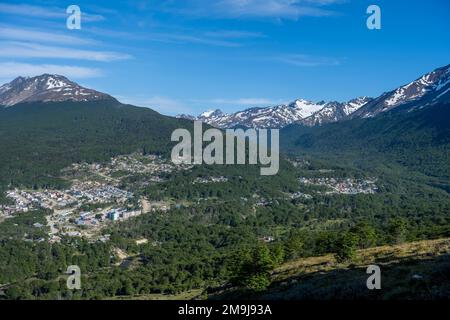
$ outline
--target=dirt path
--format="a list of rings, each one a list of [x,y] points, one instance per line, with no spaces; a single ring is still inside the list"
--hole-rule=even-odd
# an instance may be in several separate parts
[[[142,213],[147,213],[151,212],[151,208],[152,208],[150,203],[147,199],[143,198],[141,198],[142,209]]]

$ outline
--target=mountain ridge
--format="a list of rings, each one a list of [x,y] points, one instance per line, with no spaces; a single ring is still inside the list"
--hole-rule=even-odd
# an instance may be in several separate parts
[[[99,101],[103,100],[116,101],[116,99],[109,95],[95,90],[83,87],[63,76],[52,74],[43,74],[35,77],[25,77],[19,76],[10,82],[0,86],[0,105],[7,107],[11,107],[23,102],[62,102],[67,101],[84,102]]]
[[[407,84],[390,91],[383,94],[352,114],[351,118],[365,118],[377,116],[378,114],[394,110],[406,105],[409,112],[410,111],[450,100],[450,65],[436,69]]]
[[[329,123],[338,122],[352,119],[373,117],[385,112],[401,110],[411,111],[439,103],[444,103],[450,99],[450,64],[436,69],[407,84],[385,93],[375,98],[371,98],[364,96],[345,102],[329,101],[313,102],[301,99],[296,100],[290,104],[246,109],[235,113],[227,114],[218,109],[205,112],[196,117],[189,115],[180,115],[177,117],[193,120],[199,120],[222,129],[233,127],[274,128],[280,129],[293,124],[301,124],[305,126],[319,126]]]
[[[230,114],[225,113],[219,109],[206,111],[195,117],[196,116],[181,114],[176,117],[192,120],[199,120],[219,128],[242,127],[267,128],[282,128],[293,123],[299,123],[304,122],[305,125],[320,123],[321,124],[340,120],[356,110],[372,99],[364,96],[343,103],[335,101],[326,102],[324,101],[315,102],[302,99],[298,99],[288,104],[279,105],[268,107],[258,107],[250,108]],[[319,113],[325,109],[329,111],[319,118]]]

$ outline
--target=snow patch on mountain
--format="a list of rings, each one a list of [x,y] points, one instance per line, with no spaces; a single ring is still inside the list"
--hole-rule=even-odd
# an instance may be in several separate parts
[[[439,103],[443,98],[444,100],[450,86],[450,65],[435,70],[422,76],[416,80],[398,88],[390,92],[385,93],[371,103],[362,108],[353,114],[352,117],[371,118],[381,113],[393,110],[405,105],[410,105],[409,109],[412,110],[433,104]]]
[[[303,119],[310,116],[324,108],[325,102],[314,103],[306,100],[301,99],[295,101],[295,107],[297,111],[296,114]]]
[[[10,107],[19,103],[28,102],[51,102],[74,101],[82,102],[104,100],[116,100],[108,95],[94,90],[85,88],[70,80],[63,76],[58,75],[44,74],[44,75],[33,77],[18,77],[9,83],[5,84],[0,87],[0,105]]]
[[[356,110],[369,101],[367,97],[352,100],[346,103],[330,102],[313,102],[302,99],[299,99],[287,105],[281,105],[262,108],[252,108],[230,114],[226,114],[219,110],[211,110],[204,112],[197,117],[182,115],[177,117],[193,120],[199,120],[219,128],[231,128],[240,126],[252,128],[282,128],[293,123],[301,123],[305,125],[315,125],[325,123],[338,121]],[[309,119],[305,121],[302,120]]]

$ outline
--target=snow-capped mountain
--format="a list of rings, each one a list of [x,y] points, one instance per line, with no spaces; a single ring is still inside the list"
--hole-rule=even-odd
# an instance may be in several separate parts
[[[379,97],[352,114],[352,118],[360,117],[365,118],[373,117],[383,112],[394,110],[402,110],[411,111],[417,108],[421,108],[442,102],[448,102],[450,98],[450,65],[446,66],[435,70],[406,85],[400,87],[395,90],[383,94]]]
[[[221,119],[222,119],[227,116],[220,110],[218,109],[214,110],[211,110],[204,112],[197,117],[193,117],[195,121],[196,120],[200,120],[206,123],[220,123]]]
[[[383,94],[375,99],[362,97],[342,103],[338,102],[320,102],[316,103],[304,100],[297,100],[291,104],[264,108],[253,108],[230,114],[226,114],[219,110],[205,112],[197,117],[182,115],[178,117],[200,120],[218,128],[231,128],[241,126],[259,128],[282,128],[293,123],[297,123],[308,126],[313,126],[355,118],[366,118],[373,117],[381,113],[393,110],[398,111],[410,111],[450,100],[450,65],[437,69],[406,85],[400,87],[395,90]]]
[[[322,101],[317,103],[301,99],[295,101],[287,105],[282,105],[264,108],[252,108],[231,114],[226,114],[219,110],[213,110],[205,112],[194,118],[219,128],[230,128],[242,126],[244,127],[265,128],[282,128],[293,123],[301,123],[305,125],[315,125],[338,121],[352,113],[371,99],[365,97],[352,100],[346,103],[332,102],[326,102]],[[180,115],[179,117],[193,120],[193,116]]]
[[[180,114],[176,116],[177,118],[190,120],[193,121],[198,119],[194,116],[187,114]]]
[[[45,74],[34,77],[18,77],[9,83],[5,84],[0,87],[0,105],[8,107],[24,102],[40,102],[83,101],[114,100],[111,96],[94,90],[85,88],[69,80],[65,76]]]
[[[321,125],[327,123],[337,122],[342,120],[346,118],[362,107],[374,99],[367,97],[361,97],[349,101],[344,103],[334,102],[330,102],[325,105],[322,109],[310,116],[297,122],[307,126],[312,126]]]

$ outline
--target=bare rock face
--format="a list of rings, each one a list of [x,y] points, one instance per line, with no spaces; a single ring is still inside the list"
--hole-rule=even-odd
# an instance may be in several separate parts
[[[22,102],[55,102],[72,101],[81,102],[105,100],[114,100],[114,98],[106,94],[90,89],[85,88],[70,80],[63,76],[57,75],[44,74],[39,76],[29,78],[19,77],[10,82],[0,87],[0,105],[10,107]]]

